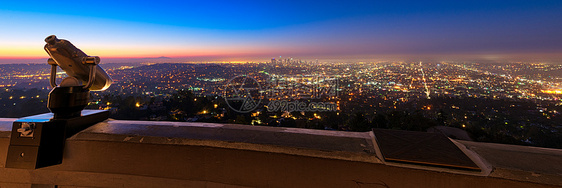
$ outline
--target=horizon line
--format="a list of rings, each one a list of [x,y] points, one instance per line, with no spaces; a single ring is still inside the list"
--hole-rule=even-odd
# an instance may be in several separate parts
[[[292,58],[303,60],[317,59],[320,60],[364,60],[369,59],[373,60],[408,61],[414,59],[440,61],[472,61],[476,60],[495,61],[549,61],[562,62],[562,53],[514,53],[492,54],[485,54],[481,53],[475,54],[413,54],[378,54],[356,55],[334,55],[306,54],[272,55],[268,54],[242,55],[214,55],[192,56],[168,56],[164,55],[148,56],[124,56],[120,57],[110,56],[109,57],[99,56],[102,60],[141,60],[145,59],[156,60],[188,60],[190,59],[194,61],[258,61],[268,61],[273,58],[277,59]],[[19,61],[18,65],[22,61],[45,61],[49,58],[48,54],[44,56],[24,56],[20,57],[16,56],[0,56],[0,63],[5,64],[9,61]]]

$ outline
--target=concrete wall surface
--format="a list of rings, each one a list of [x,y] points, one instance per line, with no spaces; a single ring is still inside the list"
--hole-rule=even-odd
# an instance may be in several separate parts
[[[222,124],[198,123],[130,121],[109,120],[96,124],[66,140],[62,164],[36,169],[22,169],[6,168],[6,157],[9,144],[12,119],[0,119],[0,187],[182,187],[373,187],[562,187],[562,150],[452,140],[483,170],[473,171],[419,165],[386,162],[380,154],[373,139],[372,132],[348,132]]]

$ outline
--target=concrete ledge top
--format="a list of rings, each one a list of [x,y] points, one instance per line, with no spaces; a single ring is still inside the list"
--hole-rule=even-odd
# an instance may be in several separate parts
[[[9,137],[12,129],[12,123],[18,118],[0,118],[0,138],[5,137]]]
[[[294,128],[272,127],[227,124],[205,123],[171,122],[136,121],[109,120],[95,125],[69,138],[76,141],[87,140],[129,142],[151,144],[194,145],[227,148],[242,149],[318,157],[380,163],[375,154],[373,143],[368,132],[349,132],[303,129]]]
[[[562,150],[560,149],[545,148],[526,146],[513,145],[467,141],[456,140],[468,149],[476,153],[492,167],[493,167],[493,171],[489,176],[522,181],[528,181],[540,183],[545,183],[555,185],[562,186]]]
[[[16,120],[18,119],[16,118],[0,118],[0,132],[7,131],[11,131],[12,127],[12,123]]]

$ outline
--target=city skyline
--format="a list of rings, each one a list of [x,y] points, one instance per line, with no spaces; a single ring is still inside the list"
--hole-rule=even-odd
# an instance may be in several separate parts
[[[522,59],[546,61],[559,61],[562,56],[562,19],[562,3],[557,1],[522,1],[420,2],[410,1],[398,3],[367,1],[326,2],[308,1],[285,1],[281,3],[255,1],[239,2],[191,2],[161,1],[156,4],[147,1],[121,2],[104,1],[72,3],[61,1],[47,3],[5,2],[0,5],[0,24],[10,28],[0,31],[0,63],[26,63],[48,57],[43,48],[44,38],[52,34],[71,41],[88,54],[100,56],[106,59],[125,58],[155,58],[163,56],[189,61],[201,59],[243,61],[275,57],[332,58],[427,58],[439,60],[454,58],[476,58],[488,60],[507,59]],[[29,59],[22,62],[16,59]]]

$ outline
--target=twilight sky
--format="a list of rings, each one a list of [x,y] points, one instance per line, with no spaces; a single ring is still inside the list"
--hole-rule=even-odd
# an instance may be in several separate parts
[[[521,0],[496,1],[492,0],[450,1],[401,1],[353,0],[337,1],[327,0],[317,1],[297,0],[270,1],[266,0],[254,1],[239,0],[233,1],[170,1],[166,0],[152,1],[106,1],[102,0],[89,2],[77,1],[31,1],[20,0],[0,2],[0,59],[31,58],[46,58],[47,54],[43,51],[44,38],[52,34],[70,41],[89,55],[95,55],[108,58],[155,57],[163,56],[174,57],[223,57],[227,58],[292,56],[311,57],[345,56],[349,57],[372,56],[456,56],[468,55],[493,56],[546,56],[556,58],[562,57],[562,1]]]

